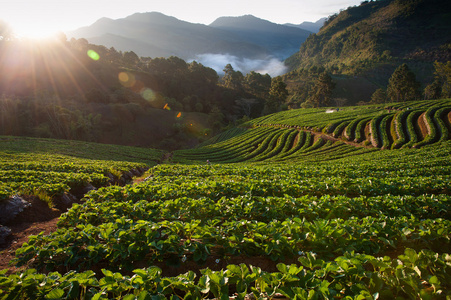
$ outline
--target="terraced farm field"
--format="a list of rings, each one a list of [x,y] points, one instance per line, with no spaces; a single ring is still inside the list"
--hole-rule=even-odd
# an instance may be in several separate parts
[[[172,153],[173,163],[140,162],[151,168],[135,184],[103,186],[91,191],[59,218],[56,232],[34,235],[15,252],[15,271],[0,271],[0,293],[7,299],[352,299],[448,299],[451,295],[451,213],[451,143],[449,136],[451,101],[409,103],[408,108],[397,104],[389,108],[365,107],[348,108],[329,113],[317,110],[302,110],[283,112],[255,120],[224,133],[202,147]]]
[[[234,128],[214,138],[211,144],[207,142],[200,148],[175,152],[174,160],[178,162],[203,161],[226,163],[257,161],[274,162],[280,162],[298,160],[321,161],[383,149],[414,148],[419,148],[425,145],[448,140],[451,129],[451,100],[441,100],[437,101],[421,101],[381,106],[348,107],[339,109],[307,109],[286,111],[253,120],[245,124],[240,128]]]

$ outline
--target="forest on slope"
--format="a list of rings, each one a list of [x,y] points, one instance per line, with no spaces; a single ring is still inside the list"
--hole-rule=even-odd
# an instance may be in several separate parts
[[[313,85],[319,70],[332,76],[337,85],[332,96],[348,100],[346,105],[354,105],[361,101],[369,101],[373,92],[379,88],[386,89],[389,79],[397,67],[405,63],[412,71],[423,89],[434,80],[434,61],[445,63],[451,60],[451,37],[449,33],[451,29],[451,2],[442,0],[433,0],[429,1],[421,0],[410,1],[400,0],[378,0],[376,1],[364,1],[358,6],[350,7],[329,17],[319,32],[311,35],[302,45],[299,52],[286,60],[291,69],[290,73],[284,76],[292,96],[291,101],[299,106],[304,102]],[[315,73],[312,77],[309,73]]]
[[[91,44],[85,39],[68,39],[61,34],[58,39],[45,41],[32,41],[4,38],[0,42],[0,134],[70,139],[161,148],[170,150],[182,147],[193,146],[214,134],[227,124],[237,122],[244,117],[260,116],[271,93],[272,77],[254,72],[244,75],[229,65],[225,76],[220,79],[216,71],[195,61],[188,63],[177,57],[161,58],[139,57],[132,51],[124,52],[98,45]]]

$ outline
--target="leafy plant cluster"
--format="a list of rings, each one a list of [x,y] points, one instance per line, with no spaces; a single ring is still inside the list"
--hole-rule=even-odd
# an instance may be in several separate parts
[[[63,275],[55,271],[46,275],[38,273],[33,268],[19,275],[4,276],[4,271],[0,273],[0,289],[5,295],[4,299],[121,299],[125,300],[138,299],[205,299],[213,297],[217,299],[228,299],[233,290],[237,299],[247,299],[251,296],[257,299],[271,299],[275,296],[282,295],[291,299],[360,299],[402,297],[431,299],[435,297],[445,297],[450,280],[450,254],[439,255],[426,249],[419,252],[408,248],[398,258],[380,257],[349,252],[331,261],[322,260],[313,252],[300,253],[299,264],[288,265],[281,263],[277,264],[278,272],[268,272],[258,267],[244,265],[228,265],[225,270],[214,271],[210,269],[202,269],[199,279],[193,271],[173,277],[163,277],[161,269],[154,267],[133,270],[133,275],[129,276],[103,269],[101,277],[96,277],[94,272],[90,271],[79,273],[71,271]]]
[[[233,164],[160,165],[149,170],[147,180],[136,185],[104,187],[89,193],[82,204],[75,205],[60,218],[57,231],[47,236],[43,234],[31,237],[16,253],[16,263],[45,271],[65,270],[68,274],[54,273],[44,275],[32,270],[2,278],[0,288],[9,296],[18,294],[31,298],[35,295],[50,298],[64,297],[69,299],[77,297],[146,299],[151,297],[208,298],[225,298],[234,293],[241,299],[252,293],[258,298],[271,298],[278,294],[300,299],[329,298],[401,297],[422,298],[444,297],[449,286],[450,255],[445,253],[450,245],[449,187],[450,177],[450,141],[415,149],[401,149],[394,151],[375,151],[328,162],[311,164],[298,162],[296,168],[286,164]],[[141,266],[164,265],[173,266],[197,266],[195,270],[173,277],[166,277],[156,266],[143,270]],[[247,259],[257,257],[274,262],[276,273],[246,263]],[[198,280],[194,273],[207,263]],[[104,269],[96,278],[91,270]],[[230,263],[239,259],[243,264]]]
[[[143,172],[150,165],[154,165],[156,160],[160,158],[162,152],[155,150],[143,150],[129,147],[113,146],[79,142],[65,142],[53,140],[45,140],[7,137],[3,137],[0,141],[0,199],[5,200],[15,194],[26,195],[35,195],[52,204],[52,200],[63,195],[85,187],[89,185],[99,187],[130,178],[128,174],[131,170]],[[94,159],[87,159],[91,152]]]

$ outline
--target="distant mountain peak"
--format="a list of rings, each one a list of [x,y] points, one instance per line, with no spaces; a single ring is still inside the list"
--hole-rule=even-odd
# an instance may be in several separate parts
[[[215,27],[221,27],[236,28],[245,26],[248,28],[253,28],[257,29],[263,25],[277,25],[267,20],[262,19],[249,14],[246,15],[240,16],[233,17],[235,16],[226,16],[218,18],[208,26]]]
[[[159,12],[151,11],[153,12],[136,13],[129,16],[123,19],[128,21],[145,23],[150,24],[157,24],[164,25],[178,23],[188,23],[186,22],[178,19],[172,16],[169,16]]]
[[[113,20],[106,18],[102,18],[92,25],[68,33],[68,35],[77,38],[86,38],[91,43],[99,43],[108,47],[114,46],[117,50],[127,51],[131,50],[141,56],[157,57],[175,55],[185,59],[190,59],[198,55],[207,53],[232,55],[237,57],[258,58],[271,56],[283,59],[295,53],[310,33],[302,29],[276,24],[249,14],[238,17],[221,17],[210,25],[189,23],[159,12],[144,12],[131,15],[121,19]]]
[[[298,24],[287,23],[283,25],[299,28],[310,31],[314,33],[317,33],[324,24],[327,19],[328,18],[322,18],[314,22],[310,22],[306,21],[298,25]]]

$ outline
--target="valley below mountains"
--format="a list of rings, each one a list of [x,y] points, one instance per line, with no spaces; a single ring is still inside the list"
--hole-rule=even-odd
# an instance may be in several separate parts
[[[90,43],[112,47],[119,51],[134,51],[138,56],[147,57],[165,57],[176,56],[188,61],[195,60],[220,72],[227,63],[234,62],[236,66],[244,72],[255,70],[266,71],[273,75],[281,75],[281,61],[296,53],[302,44],[312,32],[301,28],[302,24],[298,25],[280,25],[249,15],[238,17],[221,17],[209,25],[195,24],[184,21],[156,12],[137,13],[122,19],[115,19],[103,18],[91,25],[67,33],[69,38],[86,38]],[[274,64],[279,61],[279,69],[272,67],[268,68],[268,64]],[[312,23],[304,23],[308,28],[312,28]]]

